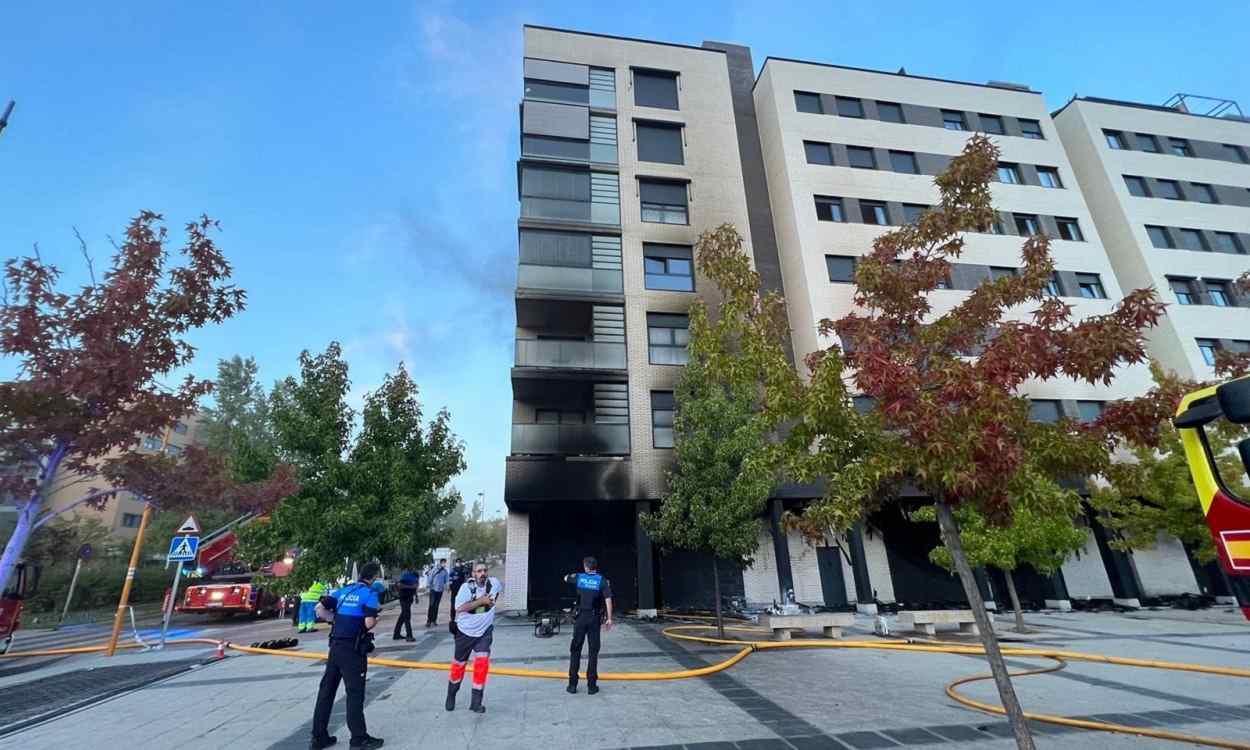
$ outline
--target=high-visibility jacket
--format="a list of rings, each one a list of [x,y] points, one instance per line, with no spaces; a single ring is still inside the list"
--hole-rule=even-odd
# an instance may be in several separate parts
[[[300,594],[300,602],[317,602],[325,593],[326,589],[325,585],[319,582],[315,582],[305,591]]]

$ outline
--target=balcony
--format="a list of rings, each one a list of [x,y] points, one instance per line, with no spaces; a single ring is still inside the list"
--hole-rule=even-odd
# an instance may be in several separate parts
[[[586,341],[518,338],[516,342],[516,367],[532,367],[599,370],[623,370],[626,366],[625,343]]]
[[[624,456],[630,453],[629,424],[530,424],[512,424],[512,443],[511,454],[516,455],[605,456]]]
[[[519,231],[518,292],[523,295],[558,296],[568,295],[596,297],[619,301],[623,292],[621,253],[621,239],[617,236],[594,235],[586,233],[543,230],[526,228]]]

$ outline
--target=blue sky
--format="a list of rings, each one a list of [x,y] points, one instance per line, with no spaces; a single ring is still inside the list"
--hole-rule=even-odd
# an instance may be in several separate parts
[[[76,226],[99,257],[140,208],[163,212],[173,229],[202,212],[223,222],[219,239],[250,299],[249,310],[220,328],[195,333],[198,375],[212,375],[218,357],[255,355],[267,381],[293,373],[300,349],[322,350],[332,338],[344,344],[357,401],[402,359],[418,381],[428,413],[446,405],[468,447],[469,470],[456,483],[469,499],[483,492],[490,510],[502,510],[503,460],[508,451],[515,259],[517,104],[521,94],[521,24],[529,23],[692,44],[708,39],[749,45],[758,66],[769,54],[979,82],[994,79],[1027,83],[1056,108],[1076,93],[1159,103],[1177,90],[1237,99],[1250,111],[1245,45],[1250,5],[1230,1],[1191,6],[1168,3],[816,3],[704,2],[672,3],[369,3],[350,13],[341,5],[290,2],[193,4],[137,1],[113,4],[74,2],[7,7],[0,22],[0,100],[18,100],[10,126],[0,139],[0,258],[27,253],[35,243],[74,280],[82,272],[71,228]]]

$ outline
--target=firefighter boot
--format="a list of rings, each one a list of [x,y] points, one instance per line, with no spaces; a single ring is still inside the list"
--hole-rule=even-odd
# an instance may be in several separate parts
[[[475,688],[471,690],[471,700],[470,711],[478,713],[485,713],[485,708],[482,702],[484,690]]]
[[[460,687],[460,683],[456,683],[448,682],[448,687],[445,707],[447,711],[454,711],[455,707],[457,693]]]

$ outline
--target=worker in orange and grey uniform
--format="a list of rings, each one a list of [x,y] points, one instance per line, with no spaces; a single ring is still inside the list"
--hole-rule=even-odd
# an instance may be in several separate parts
[[[609,580],[598,573],[596,557],[589,556],[583,559],[583,572],[571,574],[565,577],[566,583],[575,585],[577,594],[575,613],[574,632],[570,648],[569,679],[566,691],[571,694],[577,693],[581,655],[584,642],[589,641],[589,651],[586,671],[588,694],[594,695],[599,692],[597,667],[600,648],[600,629],[610,630],[613,625],[612,589]]]

